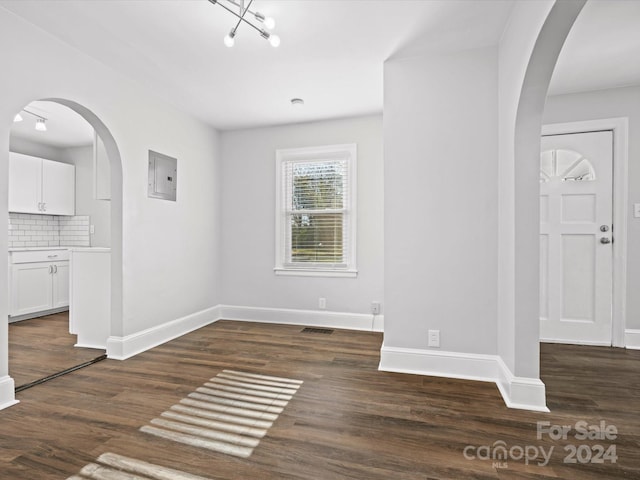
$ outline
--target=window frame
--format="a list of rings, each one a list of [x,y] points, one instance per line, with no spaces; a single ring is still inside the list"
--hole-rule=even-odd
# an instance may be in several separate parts
[[[334,277],[357,277],[356,263],[357,203],[357,148],[355,143],[312,147],[281,149],[276,150],[275,255],[275,264],[274,271],[276,275]],[[285,184],[285,165],[292,163],[330,161],[346,160],[348,193],[344,198],[343,214],[347,214],[346,246],[343,242],[343,248],[347,252],[344,264],[304,263],[306,262],[292,263],[287,261],[291,255],[290,242],[285,241],[291,234],[290,224],[286,221],[291,213],[286,210],[287,201],[285,195],[292,190]]]

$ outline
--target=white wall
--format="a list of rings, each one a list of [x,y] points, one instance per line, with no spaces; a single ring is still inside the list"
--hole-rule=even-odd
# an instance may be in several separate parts
[[[110,247],[111,243],[111,230],[110,201],[102,200],[95,200],[94,195],[93,154],[93,145],[86,146],[69,148],[64,150],[64,155],[67,160],[75,165],[76,205],[76,215],[86,215],[90,216],[90,222],[94,227],[95,233],[90,235],[92,247]]]
[[[436,329],[441,331],[441,351],[486,354],[496,354],[497,282],[497,124],[497,48],[485,48],[438,56],[418,57],[386,61],[384,70],[385,204],[385,347],[427,349],[427,330]]]
[[[223,166],[222,203],[222,297],[225,304],[242,306],[318,310],[318,297],[326,297],[327,311],[369,314],[372,300],[383,302],[383,185],[382,148],[382,118],[378,115],[331,121],[225,132],[221,134]],[[328,145],[356,143],[358,148],[357,245],[357,278],[329,278],[276,276],[274,272],[275,260],[275,151],[279,149]]]
[[[626,329],[640,329],[640,298],[636,293],[640,288],[640,219],[633,217],[633,203],[640,203],[640,162],[636,161],[640,158],[640,86],[629,87],[566,95],[549,96],[546,103],[543,120],[545,124],[570,122],[620,117],[629,117],[629,123],[628,203],[627,260],[627,274]]]
[[[10,151],[23,154],[57,161],[65,163],[69,163],[66,159],[64,149],[52,146],[34,142],[30,140],[12,135],[10,138]]]
[[[218,277],[219,272],[220,192],[218,135],[216,131],[146,92],[144,86],[136,84],[0,7],[0,63],[3,71],[12,73],[0,77],[0,171],[7,171],[10,131],[14,114],[33,100],[51,98],[72,100],[87,108],[102,120],[116,141],[122,161],[123,219],[122,223],[123,291],[123,317],[112,323],[112,335],[125,342],[130,335],[220,304]],[[149,148],[178,158],[178,201],[170,202],[147,198],[147,152]],[[6,377],[8,371],[6,322],[0,322],[0,406],[14,398],[11,384]],[[0,222],[7,222],[7,175],[0,176]],[[7,275],[0,275],[0,318],[7,313]],[[0,256],[0,272],[7,270],[7,256]],[[7,237],[0,234],[0,251],[7,248]],[[46,72],[46,82],[42,82],[42,72]]]

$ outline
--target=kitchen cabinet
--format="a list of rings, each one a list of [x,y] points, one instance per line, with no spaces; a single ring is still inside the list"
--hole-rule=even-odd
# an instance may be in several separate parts
[[[10,212],[56,215],[75,215],[75,167],[71,165],[21,154],[10,152],[9,161],[9,193],[8,204]]]
[[[10,321],[34,317],[46,314],[53,310],[65,310],[69,305],[69,254],[67,250],[42,250],[28,251],[10,251],[9,258],[10,267],[9,272],[10,303],[9,308]]]

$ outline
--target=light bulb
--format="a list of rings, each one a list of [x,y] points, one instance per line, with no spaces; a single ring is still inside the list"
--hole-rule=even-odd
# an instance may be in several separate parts
[[[277,47],[280,45],[281,41],[279,36],[275,35],[270,35],[269,38],[269,42],[273,47]]]
[[[265,27],[271,30],[272,29],[275,27],[275,20],[271,17],[265,17],[263,21]]]
[[[19,122],[23,121],[23,118],[20,113],[17,113],[15,116],[13,121],[15,122]]]
[[[224,43],[228,48],[233,47],[235,43],[235,38],[234,40],[235,35],[235,31],[233,30],[231,30],[229,34],[224,37]]]
[[[44,119],[37,119],[36,122],[35,129],[39,131],[47,131],[47,128]]]

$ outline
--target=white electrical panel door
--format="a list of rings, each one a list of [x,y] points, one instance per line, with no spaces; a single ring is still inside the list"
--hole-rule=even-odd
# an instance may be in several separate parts
[[[42,199],[41,182],[42,174],[41,165],[42,159],[16,153],[10,152],[9,157],[9,183],[8,208],[9,212],[32,213],[39,214],[43,212],[40,210]]]
[[[42,160],[42,191],[43,213],[51,215],[75,215],[75,167],[72,165],[46,160]]]

